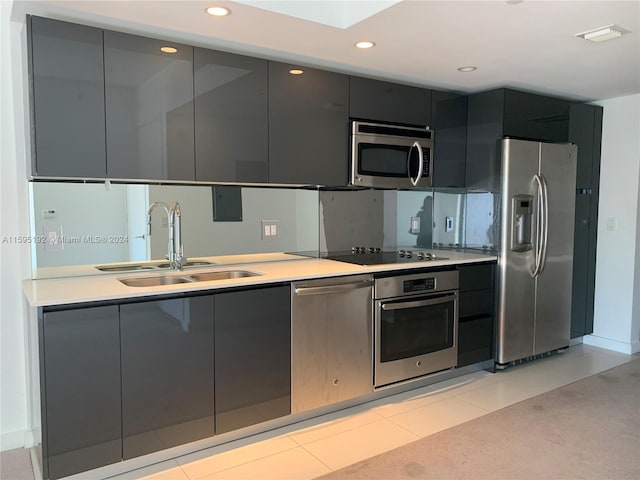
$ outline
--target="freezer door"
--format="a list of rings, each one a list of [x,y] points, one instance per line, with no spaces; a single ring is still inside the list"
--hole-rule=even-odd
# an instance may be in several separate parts
[[[548,227],[546,257],[544,268],[536,283],[536,311],[534,349],[535,354],[543,353],[564,347],[569,345],[570,333],[573,260],[576,170],[577,150],[575,145],[542,143],[541,148],[540,172],[547,182],[548,210]]]
[[[502,364],[533,355],[534,335],[535,281],[532,276],[535,266],[536,238],[538,234],[536,215],[538,207],[538,190],[533,178],[539,172],[539,143],[509,139],[504,139],[501,146],[502,166],[501,225],[499,267],[499,292],[500,298],[498,318],[496,362]],[[531,237],[531,247],[526,247],[528,235]]]

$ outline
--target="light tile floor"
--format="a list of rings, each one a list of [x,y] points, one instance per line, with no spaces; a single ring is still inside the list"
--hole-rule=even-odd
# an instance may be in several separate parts
[[[494,374],[481,371],[361,405],[300,423],[298,430],[293,431],[288,427],[254,437],[255,441],[245,439],[231,444],[212,448],[115,477],[111,480],[129,480],[133,479],[160,480],[310,479],[404,445],[416,440],[559,387],[611,368],[631,360],[633,356],[585,345],[575,345],[564,353],[512,367]]]

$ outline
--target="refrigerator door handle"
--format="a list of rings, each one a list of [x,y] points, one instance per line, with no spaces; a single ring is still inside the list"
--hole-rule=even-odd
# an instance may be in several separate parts
[[[542,189],[543,201],[542,220],[543,230],[543,240],[541,248],[540,262],[538,276],[543,273],[544,269],[546,265],[547,256],[548,236],[548,229],[549,225],[548,212],[549,207],[548,198],[548,187],[546,179],[544,175],[540,174],[541,185]]]
[[[536,211],[536,229],[535,260],[535,264],[534,271],[530,274],[535,279],[541,272],[542,248],[544,240],[544,223],[543,214],[545,207],[545,201],[543,187],[543,180],[540,175],[536,174],[533,178],[537,188],[537,195],[536,202],[537,206]]]

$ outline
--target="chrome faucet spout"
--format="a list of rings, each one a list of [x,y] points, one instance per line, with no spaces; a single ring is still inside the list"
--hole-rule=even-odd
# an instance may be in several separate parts
[[[161,207],[166,213],[168,224],[168,252],[166,257],[169,261],[170,269],[181,270],[185,262],[181,237],[181,212],[180,205],[176,201],[170,208],[165,202],[153,202],[150,206],[147,212],[147,219],[148,235],[151,236],[152,214],[157,207]]]

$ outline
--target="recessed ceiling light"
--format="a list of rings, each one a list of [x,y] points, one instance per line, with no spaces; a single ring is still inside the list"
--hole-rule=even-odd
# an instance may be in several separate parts
[[[222,17],[227,16],[231,14],[231,10],[225,7],[221,7],[217,6],[215,7],[210,7],[206,9],[207,13],[213,16]]]
[[[618,25],[612,24],[606,26],[584,32],[575,35],[576,37],[580,37],[588,41],[592,42],[597,43],[617,38],[625,34],[630,32]]]
[[[164,46],[160,48],[161,51],[165,53],[171,53],[169,54],[176,53],[177,53],[177,49],[173,47],[168,46]]]
[[[506,3],[510,5],[513,5],[522,3],[525,0],[507,0]]]
[[[376,44],[374,42],[368,41],[360,41],[355,44],[355,48],[356,47],[360,49],[368,49],[374,47]]]
[[[477,68],[476,66],[465,66],[457,68],[458,71],[463,72],[472,72],[478,69]]]
[[[293,69],[289,70],[289,73],[293,75],[300,75],[304,73],[305,72],[301,69]]]

